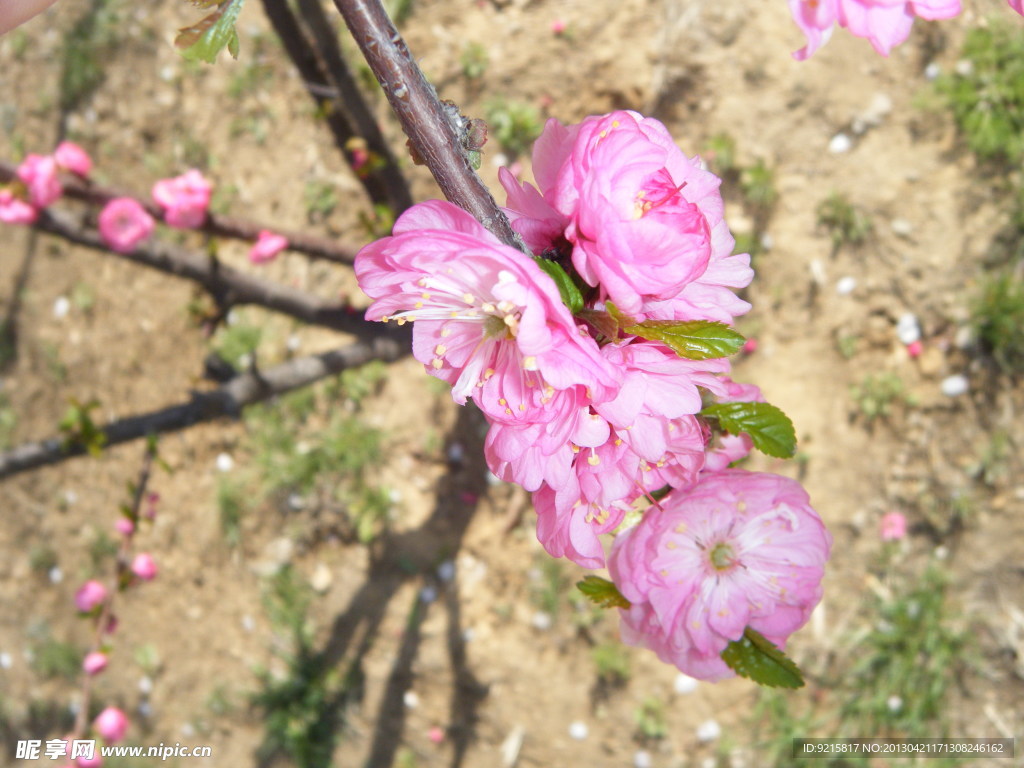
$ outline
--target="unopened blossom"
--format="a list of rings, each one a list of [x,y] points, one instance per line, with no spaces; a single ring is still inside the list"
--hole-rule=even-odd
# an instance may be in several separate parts
[[[906,516],[899,512],[890,512],[883,515],[880,525],[880,536],[883,541],[897,541],[902,539],[906,536],[907,526]]]
[[[57,147],[54,153],[54,158],[58,166],[71,173],[84,178],[88,176],[92,168],[92,160],[86,151],[78,145],[69,141],[62,141]]]
[[[198,170],[193,169],[180,176],[156,182],[152,190],[153,199],[163,208],[165,222],[172,227],[188,229],[201,226],[205,221],[213,187]]]
[[[9,189],[0,188],[0,222],[11,224],[30,224],[35,222],[38,217],[38,210],[32,205],[18,197]]]
[[[261,230],[258,235],[258,240],[251,246],[248,256],[250,262],[254,264],[262,264],[274,260],[281,251],[288,247],[288,242],[285,237],[267,230]]]
[[[82,668],[85,673],[90,676],[98,674],[104,670],[108,663],[108,658],[106,654],[98,651],[94,651],[87,654],[83,660]]]
[[[115,707],[106,707],[93,722],[93,729],[108,743],[115,743],[123,739],[129,726],[128,718],[123,711]]]
[[[17,174],[28,190],[29,200],[34,207],[43,208],[51,204],[61,197],[62,189],[57,174],[58,170],[56,160],[51,156],[44,156],[33,154],[29,154],[18,167]]]
[[[149,553],[139,553],[134,558],[131,564],[131,572],[140,579],[146,581],[150,581],[157,575],[158,569],[154,559]]]
[[[789,635],[803,625],[822,595],[821,581],[832,540],[801,486],[794,479],[733,469],[703,474],[697,485],[685,491],[673,491],[646,512],[640,523],[617,536],[608,565],[616,586],[633,605],[621,611],[623,641],[652,649],[664,660],[697,679],[716,680],[734,675],[719,656],[731,641],[739,640],[748,626],[781,647]]]
[[[88,613],[92,611],[105,601],[108,593],[106,587],[100,582],[96,580],[89,580],[82,585],[75,595],[75,603],[78,610],[84,613]]]
[[[115,523],[115,528],[117,532],[126,537],[132,536],[135,530],[135,524],[132,520],[125,517],[120,517]]]
[[[596,342],[576,323],[561,300],[553,280],[528,257],[503,244],[463,210],[445,201],[431,201],[411,207],[395,223],[394,234],[364,247],[355,258],[355,271],[361,287],[374,301],[365,315],[370,320],[414,321],[413,352],[429,373],[450,383],[454,400],[463,405],[470,396],[493,422],[530,423],[552,419],[548,406],[557,391],[582,385],[596,401],[606,399],[615,393],[619,374],[602,359]]]
[[[154,220],[140,203],[132,198],[123,197],[110,200],[104,207],[98,218],[98,229],[106,245],[117,253],[129,253],[151,236],[154,228]]]

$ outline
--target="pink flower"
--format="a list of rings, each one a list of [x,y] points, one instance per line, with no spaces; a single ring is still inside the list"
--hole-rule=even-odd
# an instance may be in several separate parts
[[[84,178],[88,176],[92,168],[92,161],[88,154],[78,145],[69,141],[64,141],[59,144],[54,153],[54,157],[58,166],[74,174]]]
[[[547,422],[554,416],[548,406],[556,392],[578,386],[586,387],[595,401],[606,399],[615,393],[619,374],[602,359],[595,340],[578,327],[561,300],[553,280],[525,255],[500,243],[469,214],[447,202],[431,201],[411,207],[396,222],[393,235],[365,246],[356,257],[355,270],[362,290],[375,300],[366,313],[367,320],[415,321],[412,352],[431,374],[453,385],[452,398],[462,405],[470,395],[491,420],[509,423]]]
[[[133,521],[125,517],[120,517],[115,523],[115,529],[122,535],[127,537],[132,536],[135,530],[135,525]]]
[[[149,553],[139,553],[134,558],[131,564],[131,571],[140,579],[144,581],[149,581],[156,577],[158,571],[156,563]]]
[[[1024,15],[1024,0],[1008,0],[1010,7],[1017,12],[1022,15]]]
[[[608,566],[616,585],[633,606],[621,612],[623,640],[629,644],[647,647],[691,676],[714,681],[734,674],[719,657],[730,641],[738,640],[749,626],[778,645],[805,623],[822,594],[821,581],[832,540],[798,482],[780,476],[734,470],[703,474],[697,485],[684,492],[674,491],[648,510],[640,523],[617,537]]]
[[[92,676],[98,674],[104,670],[108,663],[108,657],[105,653],[99,652],[90,652],[85,657],[83,661],[83,670],[87,675]]]
[[[906,346],[906,349],[909,357],[916,358],[922,354],[923,350],[923,342],[919,339],[912,342]]]
[[[154,228],[154,221],[142,205],[133,198],[114,198],[105,205],[98,218],[98,226],[100,234],[107,246],[118,253],[128,253],[150,237]]]
[[[30,202],[37,208],[44,208],[59,199],[62,194],[62,190],[57,175],[57,163],[53,157],[31,154],[26,157],[17,170],[18,177],[25,183],[28,188]]]
[[[286,238],[282,236],[271,232],[267,230],[261,230],[258,235],[258,238],[251,248],[248,255],[249,261],[254,264],[260,264],[269,262],[276,258],[281,251],[288,247],[288,242]]]
[[[551,30],[554,35],[559,36],[563,34],[566,30],[567,26],[564,20],[560,19],[556,19],[551,22]]]
[[[38,216],[38,212],[36,208],[17,197],[8,189],[0,189],[0,222],[11,224],[30,224],[35,222]]]
[[[87,756],[81,755],[75,759],[75,765],[79,768],[99,768],[103,763],[99,750],[94,750],[91,756]]]
[[[156,182],[152,190],[153,199],[164,209],[164,217],[167,224],[173,227],[187,229],[199,227],[204,223],[211,196],[212,186],[198,170],[193,169],[180,176]]]
[[[123,711],[115,707],[107,707],[99,714],[93,722],[93,728],[107,743],[115,743],[123,739],[129,726],[128,718]]]
[[[883,515],[880,525],[880,536],[883,541],[897,541],[902,539],[906,536],[907,522],[905,516],[899,512],[890,512]]]
[[[105,601],[108,593],[106,587],[100,582],[96,580],[89,580],[83,584],[81,588],[76,592],[75,599],[75,603],[79,611],[86,613],[90,613]]]
[[[155,519],[157,512],[157,506],[160,500],[160,495],[156,492],[149,492],[146,497],[146,507],[144,511],[144,515],[151,520]]]

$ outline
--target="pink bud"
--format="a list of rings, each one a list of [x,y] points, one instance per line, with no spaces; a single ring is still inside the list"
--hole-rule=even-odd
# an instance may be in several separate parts
[[[199,171],[193,169],[178,177],[157,181],[152,190],[153,199],[164,209],[166,223],[172,227],[189,229],[201,226],[205,221],[213,187]]]
[[[104,602],[107,597],[107,590],[102,583],[96,580],[89,580],[78,590],[75,596],[75,602],[78,609],[84,613],[88,613],[92,611]]]
[[[150,237],[154,228],[154,221],[139,202],[130,198],[117,198],[108,202],[99,215],[98,226],[101,236],[106,244],[113,250],[119,253],[131,252],[137,245]]]
[[[741,349],[742,352],[746,354],[752,354],[757,350],[759,342],[756,338],[751,337],[746,339]]]
[[[26,157],[17,170],[18,177],[28,186],[30,202],[36,207],[41,208],[46,207],[58,199],[63,194],[57,175],[57,165],[54,157],[31,154]]]
[[[87,675],[92,676],[98,674],[104,670],[108,663],[108,658],[106,654],[101,652],[90,652],[85,657],[83,661],[83,670]]]
[[[884,515],[881,520],[880,529],[880,536],[883,541],[895,541],[903,539],[906,534],[906,529],[907,525],[905,516],[899,512],[891,512]]]
[[[121,516],[115,523],[115,527],[116,531],[126,537],[131,536],[135,530],[135,524],[129,519]]]
[[[560,19],[556,19],[551,22],[551,29],[552,33],[556,35],[560,35],[564,33],[567,27],[566,23]]]
[[[435,744],[440,744],[444,738],[444,730],[437,726],[429,728],[428,737],[431,742]]]
[[[109,614],[106,627],[104,628],[104,632],[109,635],[113,635],[117,631],[119,624],[117,617],[113,614]]]
[[[91,757],[80,756],[75,759],[75,765],[79,768],[99,768],[103,762],[98,750],[95,750]]]
[[[58,165],[66,170],[83,178],[88,176],[92,168],[92,161],[88,154],[78,145],[69,141],[64,141],[59,144],[54,153],[54,157]]]
[[[0,222],[11,224],[32,224],[39,214],[33,206],[17,197],[8,189],[0,189]]]
[[[251,248],[248,255],[250,262],[254,264],[260,264],[269,262],[276,258],[278,254],[288,246],[288,240],[280,235],[271,232],[267,230],[261,230],[258,235],[258,239]]]
[[[108,743],[115,743],[123,739],[129,725],[128,719],[124,712],[114,707],[106,707],[96,718],[93,723],[94,730]]]
[[[151,581],[157,574],[157,566],[152,556],[148,553],[138,553],[132,561],[131,568],[132,572],[140,579],[144,581]]]
[[[146,497],[147,506],[144,514],[150,520],[155,519],[157,505],[160,500],[160,495],[155,492],[149,492]]]
[[[916,358],[920,356],[923,350],[923,343],[919,340],[915,340],[915,341],[907,345],[906,349],[908,354],[911,358]]]

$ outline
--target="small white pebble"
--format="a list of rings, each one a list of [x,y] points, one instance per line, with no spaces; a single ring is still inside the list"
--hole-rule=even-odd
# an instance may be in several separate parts
[[[428,604],[432,603],[437,599],[438,595],[437,590],[432,586],[427,585],[423,587],[420,591],[419,597],[421,602]]]
[[[900,316],[896,328],[896,334],[902,344],[909,345],[919,340],[921,336],[920,328],[917,317],[912,313],[905,313]]]
[[[676,676],[674,683],[674,690],[677,694],[684,695],[692,693],[698,688],[699,681],[685,674],[681,673]]]
[[[580,741],[585,740],[589,734],[589,729],[585,722],[579,721],[575,721],[569,725],[568,733],[572,739]]]
[[[63,572],[59,566],[54,566],[49,570],[48,575],[49,580],[53,584],[60,584],[63,580]]]
[[[939,545],[934,551],[934,556],[939,560],[945,560],[948,558],[949,552],[948,548],[943,545]]]
[[[961,374],[955,374],[944,379],[940,385],[941,392],[948,397],[956,397],[965,394],[969,389],[969,384],[967,378]]]
[[[762,247],[766,252],[772,250],[774,243],[773,237],[768,233],[764,233],[761,238],[760,243]]]
[[[956,63],[954,70],[958,75],[966,77],[973,73],[973,62],[968,59],[962,59]]]
[[[54,301],[53,308],[53,316],[57,319],[62,319],[67,316],[70,309],[70,302],[68,298],[64,296],[60,296]]]
[[[238,316],[235,310],[230,310],[225,317],[225,324],[229,326],[235,325],[238,320]]]
[[[0,668],[5,669],[11,669],[13,662],[12,658],[10,654],[6,652],[0,652]]]
[[[449,462],[456,463],[463,461],[465,453],[464,448],[461,443],[455,442],[448,447],[447,456]]]
[[[546,631],[552,627],[552,617],[547,612],[539,611],[533,615],[531,622],[532,626],[537,629],[542,631]]]
[[[220,453],[216,459],[216,467],[219,471],[224,473],[229,472],[234,468],[234,461],[231,455],[227,453]]]
[[[843,296],[851,294],[855,289],[857,285],[857,282],[855,278],[851,276],[846,276],[838,280],[836,284],[836,290],[838,294]]]
[[[68,506],[75,504],[77,501],[77,493],[72,490],[65,490],[63,495],[65,504],[70,505]]]
[[[153,713],[152,707],[149,701],[141,701],[137,707],[137,711],[140,717],[144,719],[147,719],[151,717]]]
[[[437,567],[437,577],[443,582],[451,582],[455,575],[455,563],[451,560],[445,560]]]
[[[906,219],[900,218],[894,218],[890,223],[890,227],[893,233],[901,237],[909,237],[913,231],[913,224]]]
[[[414,709],[418,707],[420,702],[418,695],[413,691],[409,690],[404,693],[403,698],[404,706],[409,709]]]
[[[299,350],[301,346],[301,340],[298,335],[292,334],[287,338],[286,343],[286,349],[290,352],[295,352]]]
[[[465,643],[471,643],[475,637],[475,632],[473,628],[466,628],[462,633],[462,638]]]
[[[248,614],[246,614],[241,617],[241,624],[243,629],[247,632],[253,632],[255,629],[255,622],[252,616]]]
[[[888,697],[886,704],[890,712],[897,713],[903,708],[903,702],[902,698],[896,695]]]
[[[187,722],[182,724],[180,731],[181,735],[186,738],[190,738],[194,736],[196,732],[194,726],[190,723]]]
[[[844,133],[838,133],[829,141],[828,148],[829,153],[840,154],[848,152],[852,148],[853,144],[852,140]]]
[[[175,68],[170,66],[166,66],[160,69],[159,74],[160,79],[166,82],[170,82],[174,78],[175,74]]]
[[[138,689],[143,695],[147,695],[153,690],[153,682],[151,678],[147,676],[141,676],[138,682]]]
[[[496,153],[492,159],[492,164],[498,168],[503,167],[507,167],[509,164],[509,159],[505,154],[501,153]]]
[[[251,354],[247,353],[240,356],[237,361],[238,367],[240,369],[247,370],[251,368],[253,363],[253,358]]]
[[[652,764],[652,759],[650,753],[646,751],[641,750],[634,753],[633,762],[634,768],[651,768]]]
[[[710,719],[700,724],[697,729],[696,734],[699,741],[704,742],[712,741],[718,738],[721,734],[721,728],[716,720]]]
[[[403,496],[401,491],[397,489],[393,488],[388,490],[388,497],[390,502],[394,504],[401,502]]]
[[[813,259],[808,266],[812,280],[819,285],[823,285],[827,280],[827,276],[824,264],[820,259]]]
[[[975,345],[975,335],[973,329],[968,326],[963,326],[958,328],[954,336],[954,345],[959,349],[966,350]]]
[[[936,62],[931,62],[924,68],[924,75],[925,79],[932,81],[938,78],[941,73],[941,66]]]

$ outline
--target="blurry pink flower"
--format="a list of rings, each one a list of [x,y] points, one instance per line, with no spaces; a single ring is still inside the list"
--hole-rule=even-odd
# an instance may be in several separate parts
[[[63,141],[57,147],[53,154],[58,166],[74,174],[84,178],[88,176],[92,168],[92,161],[88,154],[78,145],[69,141]]]
[[[1017,12],[1022,15],[1024,15],[1024,0],[1008,0],[1010,7]]]
[[[84,658],[82,667],[84,672],[90,676],[98,674],[104,670],[108,663],[108,658],[106,654],[101,652],[90,652]]]
[[[101,768],[103,761],[98,749],[93,751],[92,756],[80,756],[75,759],[75,766],[78,768]]]
[[[269,262],[275,259],[280,252],[289,246],[286,238],[282,236],[266,230],[261,230],[258,235],[258,239],[252,246],[248,255],[249,261],[254,264],[260,264]]]
[[[28,203],[15,196],[9,189],[0,189],[0,222],[11,224],[30,224],[36,221],[38,214],[37,209]]]
[[[62,191],[57,175],[57,163],[53,157],[30,154],[23,161],[17,170],[17,175],[27,185],[30,203],[37,208],[44,208],[60,198]]]
[[[883,515],[880,525],[880,536],[883,541],[897,541],[905,538],[907,527],[907,522],[905,516],[899,512],[890,512]]]
[[[83,584],[81,588],[76,592],[75,599],[75,603],[79,611],[86,613],[91,612],[105,601],[107,597],[107,589],[102,583],[96,580],[89,580]]]
[[[923,344],[920,339],[908,344],[906,348],[908,355],[912,358],[917,358],[923,353]]]
[[[166,223],[172,227],[186,229],[199,227],[205,221],[211,196],[212,186],[198,170],[193,169],[180,176],[156,182],[152,190],[153,199],[163,208]]]
[[[115,743],[123,739],[129,726],[128,718],[123,711],[115,707],[106,707],[96,718],[93,722],[93,729],[108,743]]]
[[[156,492],[151,492],[146,495],[146,506],[144,511],[144,515],[151,520],[155,519],[157,511],[157,506],[160,500],[160,495]]]
[[[122,197],[110,200],[103,209],[98,218],[98,228],[105,243],[113,250],[120,253],[128,253],[151,236],[154,228],[154,220],[139,202],[131,198]]]
[[[140,579],[144,581],[150,581],[157,575],[158,569],[154,560],[149,553],[139,553],[134,558],[131,564],[131,571]]]
[[[365,246],[356,257],[355,270],[361,287],[374,301],[365,314],[368,320],[414,321],[413,352],[429,373],[452,384],[452,399],[463,405],[470,396],[491,420],[509,423],[527,423],[550,420],[553,416],[547,407],[555,392],[578,386],[587,387],[596,402],[614,395],[619,374],[602,359],[595,341],[579,329],[561,299],[553,280],[528,257],[504,245],[465,211],[445,201],[431,201],[411,207],[396,222],[393,235]]]
[[[435,744],[440,744],[444,739],[445,733],[443,729],[437,726],[429,728],[428,735],[428,739]]]
[[[117,532],[124,536],[131,536],[135,530],[135,525],[133,521],[124,517],[120,517],[115,523],[115,528]]]
[[[565,32],[567,26],[564,20],[560,19],[556,19],[552,21],[550,26],[552,33],[556,35],[556,36],[561,35]]]
[[[786,477],[738,470],[726,470],[702,475],[697,485],[684,492],[674,491],[647,511],[640,523],[617,537],[608,565],[616,586],[633,606],[620,612],[624,642],[649,648],[693,678],[716,680],[734,675],[719,656],[730,641],[738,640],[749,626],[781,647],[789,635],[804,624],[822,595],[821,581],[832,540],[800,484]]]
[[[757,339],[753,337],[748,337],[744,343],[741,350],[745,354],[753,354],[757,349],[759,344]]]

